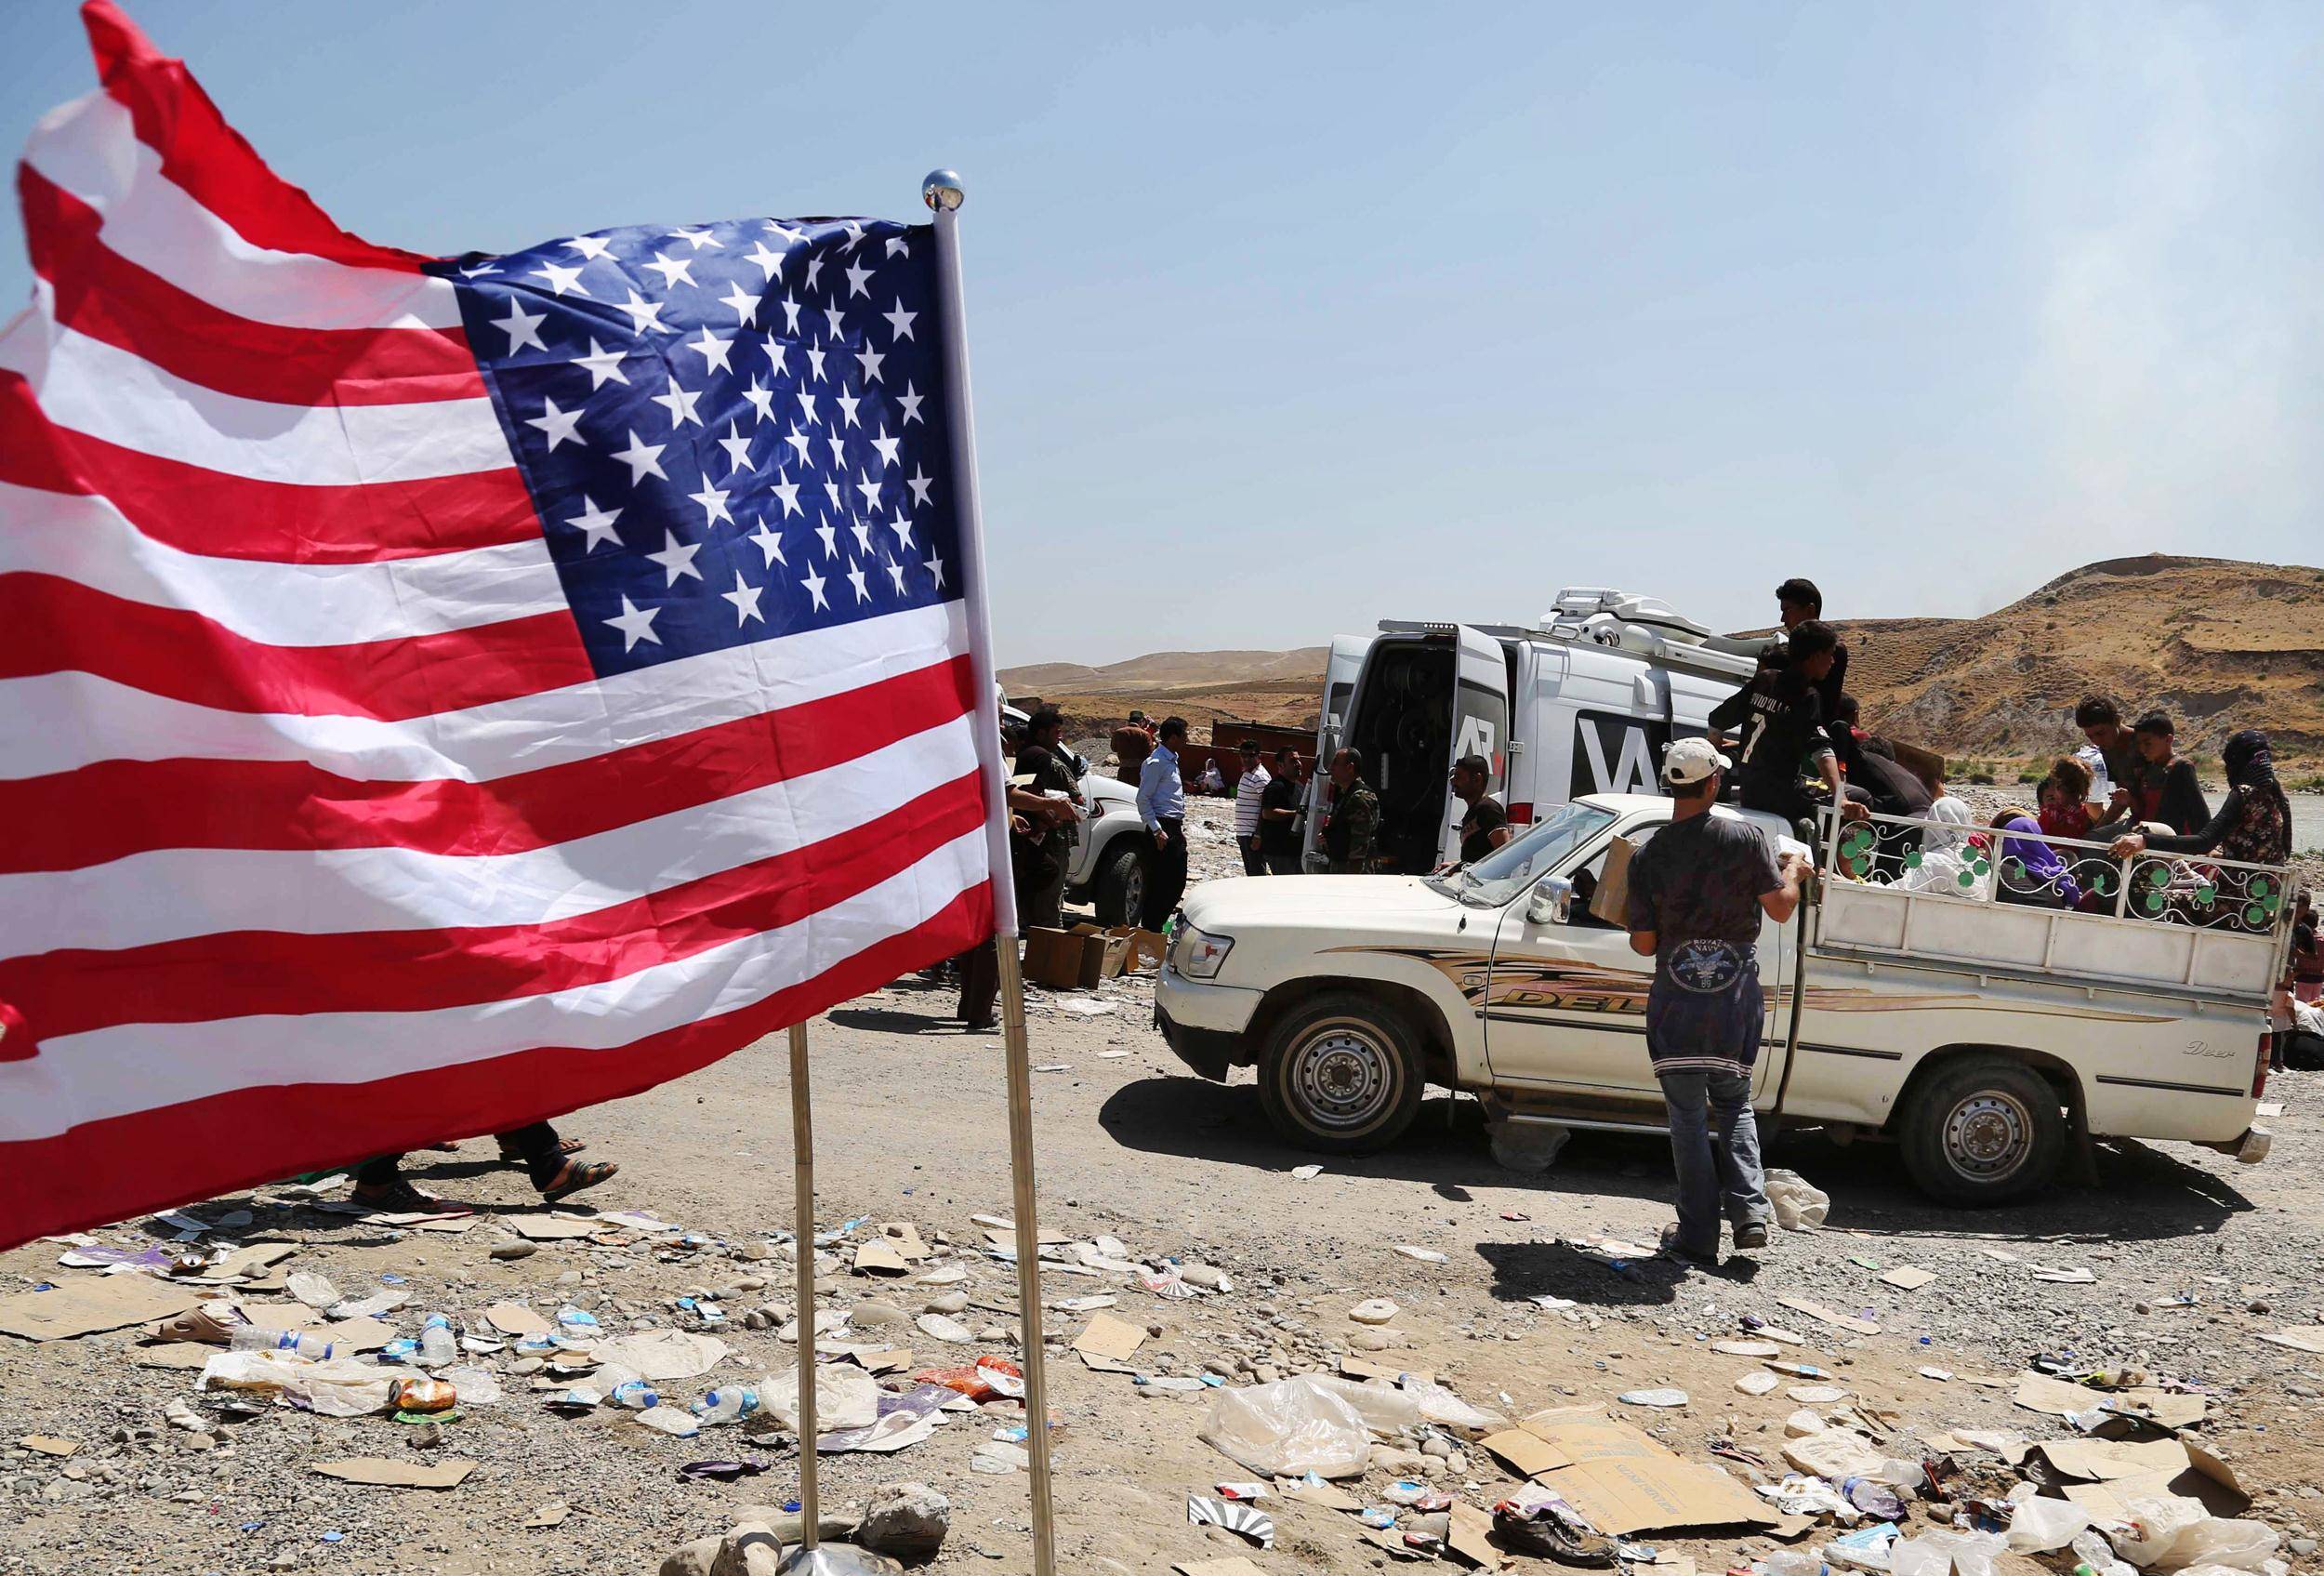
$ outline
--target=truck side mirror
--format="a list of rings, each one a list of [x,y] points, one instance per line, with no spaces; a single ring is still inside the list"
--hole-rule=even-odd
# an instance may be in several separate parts
[[[1572,881],[1563,877],[1551,876],[1544,878],[1536,884],[1528,899],[1525,917],[1529,923],[1538,925],[1568,923],[1574,889]]]

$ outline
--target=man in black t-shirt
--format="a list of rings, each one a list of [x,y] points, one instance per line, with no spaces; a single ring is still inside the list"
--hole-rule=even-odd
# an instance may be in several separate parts
[[[1806,622],[1822,619],[1823,603],[1820,590],[1812,580],[1794,576],[1776,588],[1780,624],[1785,635],[1772,643],[1763,664],[1780,667],[1784,659],[1784,638]],[[1845,685],[1849,653],[1845,644],[1835,641],[1833,659],[1829,669],[1816,684],[1825,725],[1829,728],[1839,716]]]
[[[1025,742],[1015,758],[1012,785],[1079,807],[1081,800],[1078,778],[1067,762],[1062,744],[1063,713],[1046,706],[1034,713],[1025,725]],[[1039,833],[1042,849],[1056,865],[1055,874],[1021,902],[1021,924],[1057,928],[1062,922],[1062,896],[1073,850],[1080,833],[1076,816],[1060,814]]]
[[[1732,1223],[1738,1251],[1765,1246],[1769,1209],[1763,1187],[1750,1084],[1765,1015],[1756,952],[1763,915],[1782,925],[1797,907],[1802,866],[1793,855],[1778,862],[1761,829],[1739,817],[1713,814],[1726,759],[1703,738],[1685,738],[1670,747],[1661,775],[1672,799],[1672,818],[1630,861],[1625,917],[1632,951],[1656,960],[1645,1015],[1648,1055],[1664,1097],[1678,1183],[1677,1225],[1664,1235],[1664,1246],[1684,1258],[1716,1261],[1722,1209]]]
[[[1299,828],[1299,814],[1302,787],[1298,755],[1287,746],[1275,750],[1270,778],[1261,799],[1258,847],[1266,875],[1289,875],[1301,873],[1301,854]]]
[[[1825,717],[1819,690],[1833,669],[1840,643],[1829,627],[1811,619],[1791,630],[1781,668],[1764,669],[1709,715],[1712,728],[1736,737],[1735,772],[1744,807],[1777,814],[1791,822],[1810,821],[1806,841],[1814,842],[1812,819],[1816,804],[1800,782],[1803,773],[1823,779],[1831,803],[1845,802],[1838,761],[1823,727]]]
[[[1509,841],[1512,835],[1507,811],[1488,791],[1491,769],[1489,762],[1482,755],[1470,754],[1456,762],[1450,775],[1450,790],[1467,807],[1459,826],[1459,864],[1471,865]]]

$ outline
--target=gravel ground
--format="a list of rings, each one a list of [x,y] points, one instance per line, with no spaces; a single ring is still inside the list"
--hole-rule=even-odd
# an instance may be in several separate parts
[[[2324,1321],[2324,1083],[2311,1074],[2278,1079],[2276,1155],[2256,1168],[2183,1146],[2103,1146],[2097,1186],[2063,1185],[2037,1202],[1971,1215],[1935,1209],[1906,1187],[1887,1150],[1781,1136],[1768,1157],[1831,1194],[1830,1225],[1708,1274],[1651,1262],[1618,1270],[1557,1241],[1585,1233],[1650,1241],[1670,1212],[1667,1156],[1653,1140],[1580,1133],[1547,1174],[1525,1177],[1492,1164],[1473,1101],[1436,1094],[1406,1144],[1304,1181],[1264,1123],[1247,1076],[1225,1089],[1185,1075],[1149,1026],[1149,985],[1127,980],[1096,994],[1111,1010],[1086,1018],[1037,993],[1032,1013],[1035,1078],[1044,1227],[1224,1269],[1233,1290],[1191,1303],[1163,1303],[1120,1275],[1046,1277],[1047,1299],[1113,1293],[1117,1315],[1160,1329],[1134,1359],[1149,1374],[1287,1372],[1332,1363],[1364,1337],[1345,1311],[1372,1295],[1400,1304],[1398,1366],[1433,1369],[1472,1403],[1519,1413],[1670,1383],[1691,1392],[1684,1410],[1624,1413],[1695,1459],[1723,1431],[1772,1460],[1795,1401],[1734,1391],[1749,1361],[1708,1350],[1753,1314],[1806,1334],[1802,1358],[1837,1371],[1856,1399],[1896,1411],[1905,1436],[1956,1425],[2060,1431],[1972,1376],[2011,1376],[2037,1351],[2136,1363],[2200,1384],[2214,1399],[2204,1437],[2236,1466],[2263,1516],[2289,1537],[2324,1528],[2324,1434],[2313,1422],[2324,1359],[2259,1341],[2258,1331]],[[468,1410],[432,1451],[386,1416],[337,1420],[278,1408],[235,1422],[193,1393],[192,1373],[141,1367],[127,1331],[38,1344],[0,1340],[0,1498],[14,1524],[0,1571],[652,1572],[669,1549],[796,1492],[796,1463],[781,1443],[728,1428],[677,1441],[613,1413],[574,1420],[547,1410],[503,1353],[491,1357],[508,1398]],[[612,1330],[687,1322],[667,1299],[722,1290],[731,1314],[788,1300],[789,1265],[742,1258],[789,1222],[791,1162],[784,1054],[776,1040],[639,1098],[574,1115],[566,1129],[625,1170],[588,1199],[601,1211],[645,1210],[711,1240],[699,1250],[552,1241],[512,1264],[487,1256],[513,1235],[490,1216],[461,1237],[399,1232],[242,1195],[196,1211],[257,1210],[243,1236],[298,1244],[284,1268],[321,1271],[352,1296],[404,1275],[415,1296],[390,1318],[405,1334],[432,1308],[469,1321],[495,1301],[592,1307]],[[908,980],[814,1024],[820,1219],[899,1220],[976,1245],[975,1212],[1007,1213],[1009,1192],[999,1044],[944,1020],[950,996]],[[1185,1496],[1246,1474],[1196,1439],[1206,1404],[1053,1357],[1061,1569],[1137,1573],[1243,1551],[1228,1534],[1186,1524]],[[998,1418],[967,1416],[896,1457],[827,1457],[826,1507],[861,1506],[879,1484],[918,1478],[951,1497],[953,1534],[933,1569],[1029,1570],[1026,1478],[970,1470]],[[1340,1576],[1386,1564],[1348,1516],[1279,1503],[1280,1542],[1261,1568]],[[315,1461],[363,1455],[479,1462],[464,1485],[438,1492],[347,1486],[311,1473]],[[522,1207],[528,1189],[472,1141],[458,1155],[415,1158],[423,1186],[493,1210]],[[1011,1326],[1013,1271],[964,1254],[972,1327]],[[835,1264],[826,1307],[881,1302],[915,1315],[939,1290],[862,1278]],[[724,1331],[736,1355],[702,1381],[752,1380],[791,1357],[773,1331]],[[78,1275],[39,1243],[0,1257],[0,1295]],[[1196,875],[1232,868],[1221,803],[1196,801]],[[1511,1485],[1492,1460],[1471,1450],[1441,1479],[1486,1505]],[[763,1460],[766,1475],[724,1486],[680,1479],[679,1465],[706,1457]],[[1800,1295],[1879,1322],[1879,1335],[1845,1336],[1778,1305]],[[1767,1538],[1674,1542],[1710,1571],[1772,1550]],[[1004,1338],[948,1348],[906,1329],[922,1363],[1015,1348]],[[1860,1264],[1928,1268],[1936,1281],[1905,1293]],[[29,1434],[77,1441],[69,1460],[5,1446]],[[182,1397],[204,1418],[200,1434],[165,1423],[164,1407]],[[2042,1265],[2090,1269],[2090,1285],[2035,1280]],[[555,1528],[523,1525],[549,1501],[571,1506]],[[1069,1337],[1087,1315],[1050,1312],[1050,1334]],[[1399,1243],[1443,1252],[1441,1265],[1398,1255]]]

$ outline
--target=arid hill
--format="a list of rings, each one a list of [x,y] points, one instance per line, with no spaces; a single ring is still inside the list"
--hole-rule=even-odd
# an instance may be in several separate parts
[[[2174,716],[2183,750],[2215,759],[2219,743],[2240,727],[2267,729],[2283,762],[2324,760],[2324,568],[2151,555],[2093,563],[2050,582],[2021,601],[1981,617],[1840,620],[1852,650],[1850,678],[1870,728],[1961,755],[2031,759],[2072,743],[2070,709],[2087,693],[2113,695],[2130,715],[2157,707]],[[1307,647],[1287,652],[1161,652],[1097,669],[1056,662],[1006,670],[1000,677],[1011,694],[1038,694],[1065,710],[1076,733],[1100,732],[1132,708],[1184,713],[1198,730],[1217,715],[1313,726],[1327,649]]]

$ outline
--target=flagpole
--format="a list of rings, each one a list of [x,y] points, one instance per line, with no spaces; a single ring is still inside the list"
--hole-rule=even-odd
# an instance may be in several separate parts
[[[1027,1040],[1009,840],[1005,774],[1001,764],[997,686],[989,628],[990,582],[985,566],[956,217],[966,194],[957,173],[937,169],[924,179],[922,196],[933,215],[942,341],[946,365],[945,405],[957,502],[979,753],[987,782],[987,838],[1006,1066],[1026,1426],[1030,1473],[1035,1576],[1055,1576],[1053,1512]]]
[[[810,1078],[806,1026],[800,1023],[788,1028],[795,1179],[796,1316],[798,1322],[798,1429],[799,1444],[799,1495],[802,1530],[799,1555],[786,1562],[785,1569],[812,1569],[819,1542],[819,1496],[816,1400],[815,1278],[815,1219]]]

